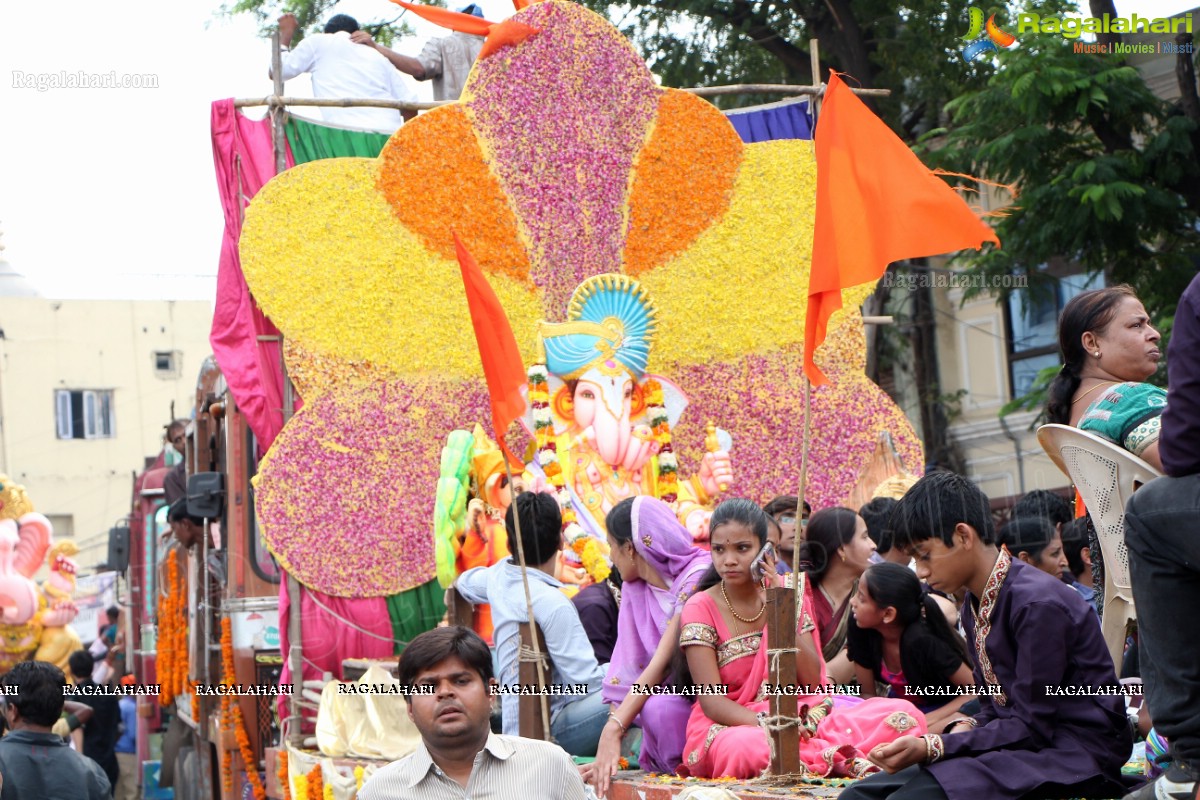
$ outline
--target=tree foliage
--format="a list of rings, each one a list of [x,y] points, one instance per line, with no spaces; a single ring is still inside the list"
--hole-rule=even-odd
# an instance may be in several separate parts
[[[300,42],[305,34],[319,32],[339,0],[262,0],[237,0],[222,5],[218,13],[225,16],[250,14],[258,21],[261,34],[267,38],[277,26],[278,17],[286,13],[295,14],[299,23],[299,28],[292,45]],[[414,35],[414,31],[402,20],[406,11],[397,7],[380,4],[381,13],[378,19],[358,19],[360,26],[370,33],[377,42],[389,47],[398,39]],[[423,0],[428,5],[445,6],[444,0]],[[383,14],[393,9],[395,13]]]
[[[995,225],[1003,246],[970,259],[971,268],[992,275],[1027,274],[1033,287],[1045,282],[1046,266],[1058,262],[1078,265],[1088,272],[1107,272],[1111,281],[1131,283],[1156,319],[1171,312],[1200,264],[1200,121],[1183,112],[1184,103],[1164,101],[1152,92],[1138,71],[1116,55],[1074,53],[1072,42],[1056,35],[1022,35],[1019,48],[998,55],[998,65],[984,87],[966,92],[948,104],[950,124],[926,136],[926,159],[955,171],[984,176],[1017,187],[1018,195]]]

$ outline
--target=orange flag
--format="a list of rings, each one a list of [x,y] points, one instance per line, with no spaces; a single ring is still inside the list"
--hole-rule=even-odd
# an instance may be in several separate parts
[[[481,61],[507,45],[516,45],[533,35],[540,33],[542,29],[512,19],[493,25],[476,59]]]
[[[814,363],[812,354],[825,339],[830,316],[842,307],[841,289],[880,279],[890,262],[941,254],[972,247],[978,250],[986,240],[1001,244],[995,234],[948,184],[931,172],[904,143],[842,81],[835,71],[830,78],[815,133],[815,153],[817,169],[816,213],[804,345],[804,371],[815,386],[828,381]]]
[[[448,29],[469,34],[486,36],[494,23],[473,15],[401,0],[390,0],[394,3],[412,11],[421,17],[435,24]]]
[[[467,301],[491,401],[494,431],[497,442],[509,458],[515,460],[505,444],[504,434],[511,423],[524,413],[525,403],[520,391],[527,381],[524,365],[507,317],[500,303],[475,260],[467,250],[458,235],[454,233],[455,246],[462,274]]]

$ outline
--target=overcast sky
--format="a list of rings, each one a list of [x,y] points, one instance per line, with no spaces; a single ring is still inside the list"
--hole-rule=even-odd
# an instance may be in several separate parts
[[[1,255],[49,297],[212,299],[223,219],[216,194],[209,132],[210,102],[223,97],[261,97],[270,93],[268,46],[249,16],[231,20],[216,17],[217,0],[166,3],[137,0],[117,4],[65,0],[51,4],[7,1],[0,12],[0,228],[6,249]],[[158,89],[14,89],[14,74],[58,73],[58,71],[156,75]],[[367,22],[394,18],[401,9],[383,0],[345,0],[334,9]],[[1148,0],[1118,3],[1119,11],[1157,17],[1194,7],[1195,0]],[[418,34],[396,45],[398,50],[414,56],[426,38],[445,33],[409,14],[405,18]],[[513,10],[509,0],[481,0],[489,19],[498,20]],[[306,75],[288,83],[289,95],[311,95]],[[422,100],[431,98],[428,84],[412,83]]]
[[[0,228],[6,248],[0,255],[51,297],[212,299],[223,223],[215,182],[209,129],[211,101],[225,97],[261,97],[270,94],[268,42],[258,37],[255,22],[249,15],[231,20],[216,17],[219,0],[168,3],[134,0],[117,4],[64,0],[50,5],[7,1],[0,10]],[[60,71],[157,75],[157,89],[14,89],[14,74],[56,73]],[[333,12],[352,14],[362,23],[395,18],[402,9],[384,0],[345,0]],[[415,56],[426,38],[446,33],[407,14],[405,18],[418,34],[395,45],[398,51]],[[495,20],[512,11],[509,0],[481,0]],[[288,82],[288,94],[312,96],[307,75]],[[433,99],[429,86],[407,78],[421,99]]]

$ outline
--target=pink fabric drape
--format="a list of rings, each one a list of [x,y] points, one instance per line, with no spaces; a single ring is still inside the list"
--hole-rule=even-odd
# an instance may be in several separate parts
[[[385,659],[394,656],[393,631],[385,597],[358,599],[338,598],[300,586],[303,662],[302,680],[317,680],[327,671],[339,679],[343,678],[342,661],[346,658]],[[287,623],[290,605],[286,578],[280,583],[279,602],[280,640],[284,663],[279,685],[289,685],[292,680],[288,655],[290,643],[288,636]],[[310,731],[316,713],[305,713],[305,729]],[[280,716],[286,716],[287,698],[280,697]],[[346,620],[353,621],[354,628]]]
[[[231,98],[212,103],[211,132],[218,189],[225,219],[225,229],[221,247],[215,308],[209,339],[215,358],[248,424],[257,437],[260,453],[265,452],[283,427],[283,385],[279,341],[259,341],[258,336],[279,336],[279,331],[257,306],[242,274],[238,246],[244,208],[265,183],[275,175],[270,120],[252,121],[236,110]],[[292,154],[287,148],[287,167],[294,165]]]

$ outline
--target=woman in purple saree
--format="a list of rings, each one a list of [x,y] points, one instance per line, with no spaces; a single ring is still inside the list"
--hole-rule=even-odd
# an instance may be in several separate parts
[[[601,693],[613,707],[600,739],[593,773],[597,794],[603,798],[618,762],[622,737],[634,724],[642,727],[641,768],[670,774],[680,765],[691,706],[690,698],[668,694],[654,695],[630,689],[636,684],[647,688],[672,685],[671,662],[677,651],[681,610],[711,562],[708,552],[694,545],[693,537],[678,521],[668,504],[651,497],[642,496],[622,501],[608,513],[606,524],[612,561],[622,576],[617,642]]]

